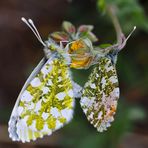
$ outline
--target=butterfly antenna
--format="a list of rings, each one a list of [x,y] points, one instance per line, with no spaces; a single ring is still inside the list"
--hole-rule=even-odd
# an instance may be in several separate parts
[[[125,40],[126,43],[127,41],[136,29],[136,26],[134,26],[133,30],[131,32],[127,37]]]
[[[135,31],[136,27],[135,25],[133,29],[131,32],[127,37],[128,38],[124,38],[122,43],[118,45],[118,52],[123,49],[127,42],[127,41],[133,33]]]
[[[30,19],[28,19],[28,22],[23,16],[21,19],[32,31],[42,45],[46,47],[46,45],[43,41],[39,33],[32,20]]]

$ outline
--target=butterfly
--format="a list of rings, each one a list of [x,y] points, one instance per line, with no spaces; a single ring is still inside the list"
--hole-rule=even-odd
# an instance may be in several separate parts
[[[41,138],[45,135],[51,135],[55,131],[59,129],[72,120],[75,103],[75,98],[80,98],[80,104],[84,113],[91,124],[100,132],[106,130],[114,119],[114,115],[117,107],[117,102],[119,98],[119,87],[115,64],[115,58],[119,49],[123,48],[127,40],[126,39],[120,44],[113,45],[104,49],[95,48],[92,43],[97,40],[96,36],[91,32],[93,28],[91,25],[82,25],[77,29],[69,22],[63,22],[63,28],[64,28],[62,32],[55,32],[50,35],[47,41],[43,42],[43,41],[32,20],[30,18],[28,21],[24,18],[21,20],[26,23],[30,28],[44,47],[45,56],[33,71],[24,85],[18,97],[12,112],[8,125],[9,136],[12,140],[16,141],[29,142],[38,138]],[[95,66],[86,83],[83,88],[75,82],[73,81],[70,68],[83,69],[88,69],[91,65],[95,65]]]

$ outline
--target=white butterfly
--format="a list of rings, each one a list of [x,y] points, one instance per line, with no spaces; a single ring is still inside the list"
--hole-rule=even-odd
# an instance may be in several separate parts
[[[112,49],[116,49],[120,50],[126,43],[127,39],[124,40],[121,45],[117,44],[112,46],[99,51],[94,50],[92,43],[93,40],[96,40],[95,36],[91,33],[92,27],[85,25],[79,27],[78,32],[76,32],[74,26],[68,22],[65,22],[65,29],[68,35],[68,28],[72,36],[69,38],[74,38],[71,40],[65,40],[66,46],[63,45],[63,41],[57,44],[53,38],[60,38],[59,33],[53,34],[50,36],[54,37],[47,40],[49,41],[43,42],[32,20],[30,19],[27,21],[24,17],[22,19],[30,28],[33,31],[37,38],[44,47],[45,58],[42,59],[38,65],[31,74],[27,80],[20,93],[16,102],[9,121],[9,127],[8,129],[10,138],[15,141],[29,142],[45,135],[51,135],[55,131],[62,127],[66,124],[71,120],[73,116],[74,104],[74,98],[78,97],[79,98],[81,97],[80,103],[83,110],[91,124],[92,124],[101,132],[107,129],[110,125],[114,118],[113,117],[115,113],[117,105],[117,101],[119,97],[119,91],[118,80],[115,67],[115,61],[114,61],[116,54],[112,57],[113,53],[109,53]],[[70,73],[70,67],[77,68],[77,69],[88,68],[94,64],[96,65],[91,74],[83,89],[77,83],[73,82],[72,77]],[[85,37],[81,34],[84,30],[88,32],[89,36]],[[63,33],[64,37],[66,36],[66,33]],[[90,40],[90,35],[92,35]]]

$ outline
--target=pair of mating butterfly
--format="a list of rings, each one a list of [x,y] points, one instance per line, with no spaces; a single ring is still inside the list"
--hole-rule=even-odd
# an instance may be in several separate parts
[[[18,97],[10,118],[8,132],[9,130],[9,136],[15,141],[29,142],[30,140],[34,140],[45,135],[51,135],[52,132],[62,127],[72,119],[75,102],[75,98],[81,98],[80,101],[81,106],[89,122],[100,132],[106,130],[114,119],[114,115],[116,111],[118,98],[119,98],[119,91],[118,80],[115,66],[117,54],[124,46],[128,38],[123,38],[122,44],[121,42],[103,49],[92,45],[92,42],[98,41],[96,37],[92,32],[93,26],[89,25],[82,25],[76,30],[74,26],[69,22],[63,22],[63,32],[56,32],[52,33],[46,42],[43,42],[32,20],[30,18],[28,21],[24,18],[21,20],[26,23],[34,33],[39,41],[43,44],[45,56],[34,70],[27,80]],[[83,88],[73,81],[70,72],[70,68],[83,69],[89,68],[92,65],[96,65],[95,66],[86,83]]]

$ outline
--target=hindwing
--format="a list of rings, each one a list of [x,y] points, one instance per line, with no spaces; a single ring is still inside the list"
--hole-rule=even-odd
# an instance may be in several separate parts
[[[112,63],[110,59],[106,57],[104,57],[100,59],[98,63],[93,70],[89,77],[89,79],[87,83],[86,83],[82,92],[82,96],[80,102],[82,108],[87,118],[92,125],[100,132],[101,132],[107,129],[111,124],[111,123],[114,119],[114,115],[116,111],[118,98],[119,98],[119,88],[117,75],[115,67]]]

